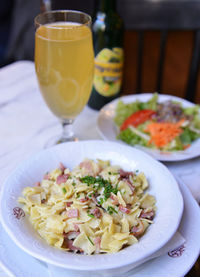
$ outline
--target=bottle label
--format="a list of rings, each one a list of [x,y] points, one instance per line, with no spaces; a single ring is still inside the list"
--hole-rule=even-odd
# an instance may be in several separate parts
[[[94,85],[95,90],[100,94],[104,96],[108,97],[112,96],[116,94],[120,91],[122,81],[123,63],[123,50],[124,49],[115,47],[115,48],[110,49],[106,48],[102,49],[98,54],[95,59]]]

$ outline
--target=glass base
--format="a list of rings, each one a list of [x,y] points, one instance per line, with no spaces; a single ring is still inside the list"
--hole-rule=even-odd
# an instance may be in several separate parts
[[[44,148],[48,148],[55,145],[62,143],[74,141],[78,141],[78,137],[77,139],[74,135],[73,128],[73,121],[75,120],[70,119],[68,120],[61,120],[62,126],[62,134],[59,136],[57,136],[50,138],[44,146]]]
[[[56,140],[55,144],[58,144],[66,142],[77,141],[78,139],[73,136],[69,138],[62,137]]]
[[[76,137],[74,137],[74,136],[69,139],[64,138],[57,136],[55,137],[50,138],[46,143],[45,142],[44,148],[49,148],[56,145],[67,142],[72,142],[72,141],[76,142],[80,140]]]

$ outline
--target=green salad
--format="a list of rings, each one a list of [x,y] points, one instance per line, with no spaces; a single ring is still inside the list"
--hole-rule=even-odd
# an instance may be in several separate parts
[[[192,142],[200,138],[200,105],[195,105],[187,108],[183,107],[181,102],[169,100],[162,102],[158,102],[158,94],[155,93],[149,101],[143,102],[137,100],[131,103],[126,104],[121,100],[117,103],[114,121],[119,128],[119,134],[117,135],[117,139],[121,140],[131,145],[139,145],[164,151],[179,151],[184,150],[190,146]]]

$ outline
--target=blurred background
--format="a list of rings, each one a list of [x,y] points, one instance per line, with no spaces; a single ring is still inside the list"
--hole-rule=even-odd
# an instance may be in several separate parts
[[[118,0],[117,3],[119,13],[123,19],[125,24],[125,33],[124,40],[125,60],[123,84],[123,94],[143,92],[155,92],[159,87],[159,92],[174,95],[185,98],[188,87],[188,80],[192,70],[193,72],[192,87],[188,88],[194,91],[193,101],[200,103],[200,77],[199,70],[200,36],[199,32],[200,26],[200,0]],[[50,8],[55,9],[74,9],[84,11],[93,16],[96,2],[95,0],[56,0],[52,1],[46,0],[1,0],[0,11],[0,67],[18,60],[34,60],[34,18],[39,12]],[[164,61],[163,64],[159,62],[161,56]],[[158,85],[158,78],[162,81]],[[193,54],[196,58],[192,61]],[[196,53],[192,52],[196,49]]]

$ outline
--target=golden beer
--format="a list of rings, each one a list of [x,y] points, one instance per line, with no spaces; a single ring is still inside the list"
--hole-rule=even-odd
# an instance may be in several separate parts
[[[86,104],[90,95],[93,81],[94,57],[92,43],[92,36],[90,28],[88,26],[69,22],[58,22],[40,26],[36,31],[35,40],[35,66],[41,92],[47,104],[53,113],[58,117],[62,119],[74,119],[82,110]]]

